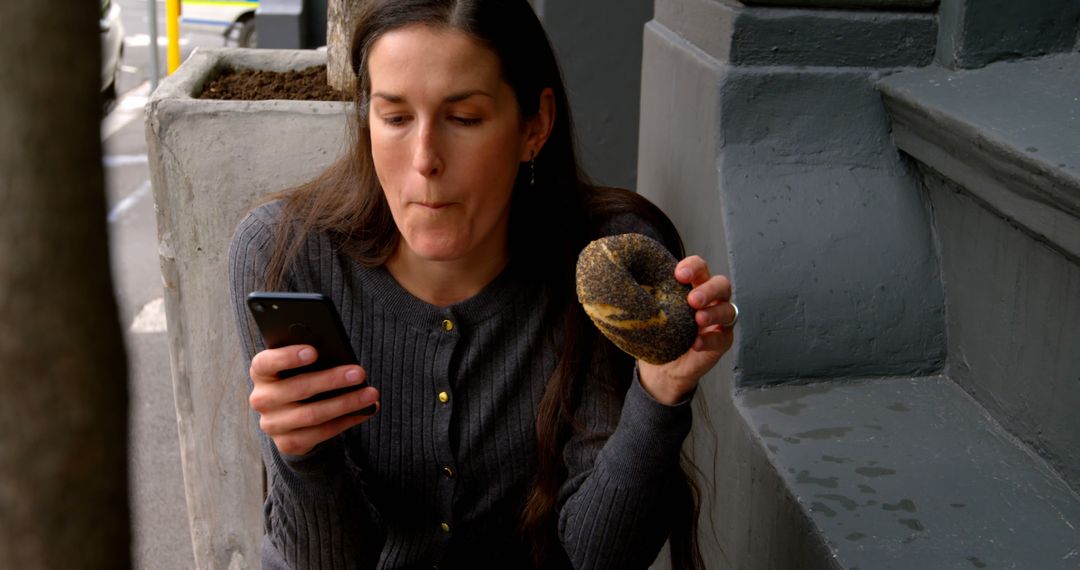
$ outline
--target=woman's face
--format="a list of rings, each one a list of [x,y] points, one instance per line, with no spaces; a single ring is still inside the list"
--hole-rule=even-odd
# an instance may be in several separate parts
[[[513,90],[502,78],[499,61],[495,53],[456,29],[415,25],[388,32],[375,42],[367,57],[371,88],[369,120],[373,162],[394,219],[404,239],[397,254],[412,254],[422,259],[439,261],[475,259],[479,256],[506,255],[510,200],[520,162],[530,158],[529,140]]]

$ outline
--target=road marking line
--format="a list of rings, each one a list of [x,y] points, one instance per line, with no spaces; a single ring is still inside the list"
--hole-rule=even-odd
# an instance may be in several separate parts
[[[137,35],[127,36],[124,39],[125,47],[146,47],[150,45],[150,36],[147,34],[135,34]],[[164,35],[158,35],[157,42],[159,47],[168,47],[168,37]],[[181,36],[178,42],[180,46],[187,46],[190,42],[189,38]]]
[[[164,299],[159,297],[145,304],[133,320],[130,326],[130,330],[135,333],[158,333],[167,331],[167,324],[164,306]]]
[[[112,111],[101,123],[101,134],[103,142],[132,121],[143,116],[145,107],[149,93],[149,82],[145,80],[142,84],[121,96]]]
[[[146,180],[134,191],[118,203],[108,214],[107,219],[109,223],[114,223],[124,213],[136,204],[140,199],[149,194],[152,187],[150,181]]]
[[[140,155],[107,155],[103,157],[103,165],[105,168],[109,168],[144,164],[148,164],[148,157],[145,153]]]

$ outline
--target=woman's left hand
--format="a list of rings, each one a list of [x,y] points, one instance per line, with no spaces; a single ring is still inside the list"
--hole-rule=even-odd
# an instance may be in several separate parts
[[[735,307],[730,303],[731,282],[723,275],[711,275],[705,261],[700,256],[690,256],[676,264],[675,277],[680,283],[689,284],[693,287],[687,298],[689,305],[696,310],[695,319],[698,326],[698,336],[689,350],[674,361],[659,366],[638,360],[640,378],[644,388],[656,401],[669,405],[682,401],[698,384],[700,380],[733,345],[733,328],[724,324],[732,325],[736,315]]]

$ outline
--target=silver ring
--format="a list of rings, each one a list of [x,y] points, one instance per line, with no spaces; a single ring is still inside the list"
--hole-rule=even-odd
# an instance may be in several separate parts
[[[735,314],[731,321],[727,323],[722,325],[723,328],[732,328],[737,322],[739,318],[739,311],[738,306],[734,303],[729,301],[735,312]]]

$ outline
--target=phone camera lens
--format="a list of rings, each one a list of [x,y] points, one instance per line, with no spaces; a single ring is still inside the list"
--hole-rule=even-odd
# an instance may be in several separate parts
[[[257,312],[264,312],[264,308],[262,304],[260,303],[253,303],[252,308]]]

